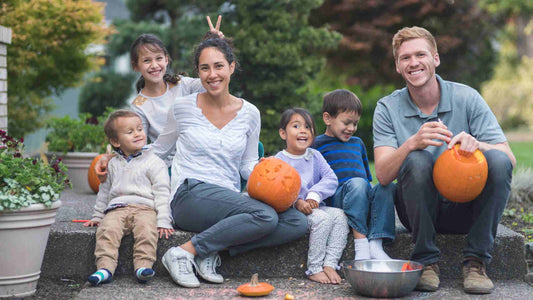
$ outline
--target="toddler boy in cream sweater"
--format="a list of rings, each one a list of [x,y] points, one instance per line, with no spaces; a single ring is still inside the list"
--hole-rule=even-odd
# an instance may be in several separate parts
[[[170,190],[168,169],[163,161],[146,148],[146,137],[140,117],[130,110],[118,110],[110,115],[104,126],[105,133],[117,154],[108,163],[108,179],[100,185],[92,219],[83,226],[97,226],[95,254],[97,271],[88,277],[88,281],[94,285],[110,282],[117,265],[119,247],[123,236],[133,233],[134,239],[133,259],[134,263],[135,275],[140,283],[145,283],[154,277],[155,273],[152,267],[156,259],[158,236],[167,238],[174,233],[171,220],[168,203]]]

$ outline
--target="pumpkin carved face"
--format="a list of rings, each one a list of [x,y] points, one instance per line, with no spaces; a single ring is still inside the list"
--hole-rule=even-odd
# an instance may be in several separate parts
[[[100,182],[98,178],[94,169],[97,162],[101,157],[105,155],[106,154],[101,154],[96,157],[93,160],[90,165],[88,172],[88,183],[90,187],[93,191],[94,193],[98,193],[99,189]]]
[[[247,190],[250,197],[265,202],[274,208],[278,213],[287,210],[296,200],[301,187],[301,180],[297,171],[287,163],[275,157],[270,157],[265,159],[256,165],[248,180]]]
[[[488,166],[485,157],[481,151],[477,150],[468,157],[459,153],[460,144],[456,144],[453,148],[443,152],[436,161],[433,170],[433,178],[436,188],[444,198],[454,202],[468,202],[474,200],[482,191],[486,182],[488,174]]]

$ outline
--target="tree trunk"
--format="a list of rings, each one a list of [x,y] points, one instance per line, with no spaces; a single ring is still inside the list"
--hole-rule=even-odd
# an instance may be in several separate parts
[[[533,17],[529,15],[519,15],[516,20],[517,34],[517,53],[519,57],[525,56],[533,58]]]

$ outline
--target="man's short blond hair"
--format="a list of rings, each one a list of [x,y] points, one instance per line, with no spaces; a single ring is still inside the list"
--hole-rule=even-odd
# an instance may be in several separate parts
[[[414,39],[421,38],[426,40],[429,44],[432,49],[432,54],[437,53],[437,47],[436,42],[433,36],[429,31],[424,28],[416,26],[411,27],[405,27],[401,29],[394,35],[392,43],[393,49],[393,54],[396,62],[398,58],[397,56],[398,54],[397,52],[400,46],[405,42]]]

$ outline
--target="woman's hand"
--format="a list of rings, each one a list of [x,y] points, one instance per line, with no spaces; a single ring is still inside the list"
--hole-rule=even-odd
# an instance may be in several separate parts
[[[113,155],[108,154],[103,156],[96,162],[94,169],[95,167],[95,172],[100,182],[100,183],[104,183],[106,181],[107,177],[107,168],[109,160],[115,155]]]
[[[303,213],[303,214],[308,215],[312,213],[312,209],[310,204],[306,201],[302,199],[298,199],[295,204],[296,209]]]
[[[217,34],[220,38],[224,38],[224,34],[220,30],[220,25],[222,17],[223,16],[219,15],[217,21],[216,25],[214,28],[209,16],[207,16],[208,25],[209,25],[210,32]]]
[[[159,238],[165,237],[165,239],[167,239],[174,233],[174,229],[170,228],[164,228],[158,227],[157,230],[159,234]]]

